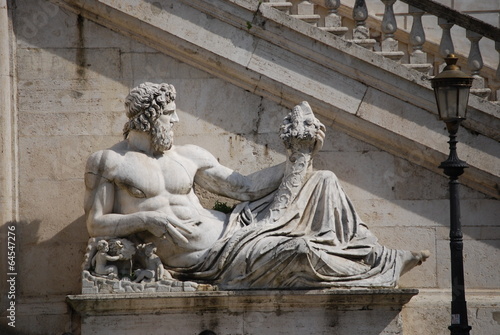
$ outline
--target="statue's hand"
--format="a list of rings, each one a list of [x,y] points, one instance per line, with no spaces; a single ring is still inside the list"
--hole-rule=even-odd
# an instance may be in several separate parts
[[[146,225],[146,229],[155,236],[160,237],[167,233],[167,229],[168,221],[167,215],[165,213],[157,212],[147,212],[147,215],[145,221]]]
[[[316,139],[313,150],[312,151],[311,156],[314,156],[318,151],[322,149],[324,143],[326,127],[322,124],[320,124],[320,128],[317,131],[316,135]]]
[[[161,212],[153,212],[153,214],[149,215],[147,222],[148,230],[155,236],[164,238],[168,235],[172,237],[175,242],[179,240],[185,243],[189,243],[188,239],[182,234],[181,234],[180,230],[187,234],[191,234],[192,230],[189,228],[189,224],[197,221],[195,220],[190,220],[182,222],[175,217],[171,217]]]

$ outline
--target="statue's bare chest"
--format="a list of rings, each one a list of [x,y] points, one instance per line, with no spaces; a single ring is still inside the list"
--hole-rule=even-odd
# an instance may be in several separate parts
[[[139,198],[150,198],[158,196],[166,192],[170,194],[186,194],[191,191],[196,171],[187,162],[183,162],[177,157],[171,157],[168,155],[157,157],[152,157],[139,153],[127,153],[124,157],[121,171],[117,171],[115,182],[119,187],[134,197]]]

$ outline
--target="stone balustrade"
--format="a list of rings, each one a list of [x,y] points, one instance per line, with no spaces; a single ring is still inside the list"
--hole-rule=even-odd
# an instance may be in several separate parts
[[[500,62],[496,69],[484,66],[479,41],[483,38],[495,41],[495,49],[500,55],[500,29],[468,15],[464,14],[442,5],[432,0],[399,0],[408,5],[408,14],[412,19],[412,26],[409,32],[398,30],[397,22],[394,11],[395,0],[380,0],[384,6],[384,12],[382,20],[369,16],[366,0],[355,0],[352,8],[343,5],[340,0],[282,1],[268,0],[267,4],[314,25],[323,30],[328,31],[411,68],[421,72],[429,76],[433,76],[440,72],[446,55],[450,53],[458,54],[459,64],[475,78],[471,92],[483,98],[495,101],[500,100]],[[427,41],[422,19],[424,15],[434,15],[442,31],[441,42]],[[455,25],[465,29],[464,39],[470,40],[470,49],[468,53],[464,50],[455,50],[451,30]]]

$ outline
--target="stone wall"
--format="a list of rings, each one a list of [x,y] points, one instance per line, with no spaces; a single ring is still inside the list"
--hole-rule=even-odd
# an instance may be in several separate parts
[[[83,171],[86,157],[96,150],[108,147],[120,140],[124,121],[123,100],[129,89],[145,81],[172,83],[178,91],[177,104],[180,122],[175,129],[176,144],[194,143],[209,150],[225,165],[246,173],[281,162],[285,154],[276,132],[288,109],[277,103],[244,90],[131,39],[45,1],[18,0],[6,10],[5,1],[0,1],[1,18],[12,17],[12,28],[2,22],[0,41],[4,44],[11,42],[11,63],[2,65],[1,80],[12,92],[3,94],[2,119],[2,158],[2,247],[9,226],[15,223],[17,242],[16,330],[24,334],[59,334],[78,331],[78,321],[64,302],[66,295],[80,293],[80,269],[88,237],[83,216]],[[333,123],[327,121],[327,140],[315,163],[316,169],[329,169],[337,174],[361,215],[383,244],[397,248],[431,250],[432,256],[425,264],[404,276],[401,287],[425,288],[435,312],[425,312],[425,304],[417,304],[404,315],[411,322],[427,322],[433,329],[428,334],[441,334],[434,321],[440,318],[447,320],[449,301],[448,199],[446,178],[347,135]],[[462,190],[462,218],[465,236],[465,276],[467,288],[473,290],[474,325],[498,327],[498,289],[499,270],[496,262],[500,257],[499,202],[464,186]],[[209,207],[217,200],[228,201],[199,190],[204,204]],[[4,325],[8,300],[2,289],[1,326]],[[482,297],[492,293],[497,297],[495,301],[481,305]],[[3,277],[6,258],[3,246],[0,261]],[[410,324],[408,334],[414,334]]]

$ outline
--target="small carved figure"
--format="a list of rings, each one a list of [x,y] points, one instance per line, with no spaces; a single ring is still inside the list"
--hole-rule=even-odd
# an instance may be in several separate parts
[[[142,262],[144,263],[145,269],[137,269],[134,273],[136,277],[135,282],[140,282],[145,279],[150,280],[172,279],[172,277],[168,271],[164,267],[162,263],[160,258],[155,254],[157,249],[154,243],[146,243],[148,244],[138,246],[143,249],[144,255]]]
[[[108,277],[109,279],[113,279],[118,277],[118,268],[114,265],[107,265],[107,261],[115,261],[120,260],[124,257],[121,254],[117,256],[112,256],[108,255],[109,247],[107,240],[100,240],[97,245],[97,252],[94,256],[92,260],[92,265],[95,269],[95,274]]]

